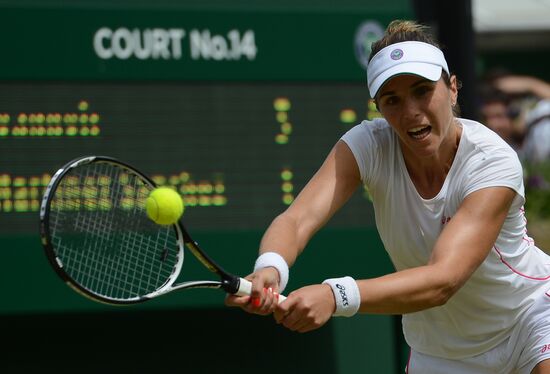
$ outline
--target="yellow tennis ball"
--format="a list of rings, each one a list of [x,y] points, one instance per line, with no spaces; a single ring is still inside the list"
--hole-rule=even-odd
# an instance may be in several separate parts
[[[183,213],[184,211],[184,205],[181,196],[173,189],[166,187],[160,187],[153,190],[149,195],[146,200],[145,206],[148,217],[157,224],[164,225],[170,225],[176,223]]]

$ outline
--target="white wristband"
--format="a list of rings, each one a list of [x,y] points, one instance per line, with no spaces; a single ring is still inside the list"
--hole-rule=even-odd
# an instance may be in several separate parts
[[[289,276],[289,270],[288,265],[285,260],[282,256],[275,252],[265,252],[257,258],[256,263],[255,261],[254,271],[264,268],[269,267],[274,267],[278,271],[279,275],[279,288],[278,292],[282,293],[286,286],[288,282]]]
[[[324,284],[328,284],[332,289],[336,303],[336,309],[332,316],[341,316],[350,317],[356,314],[360,307],[361,299],[359,289],[357,283],[352,277],[346,276],[347,277],[328,279],[322,282]]]

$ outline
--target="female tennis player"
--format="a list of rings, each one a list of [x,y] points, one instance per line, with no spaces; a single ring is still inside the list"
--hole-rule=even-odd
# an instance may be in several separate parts
[[[522,168],[515,152],[497,135],[480,123],[457,117],[455,112],[459,83],[448,67],[442,52],[424,27],[409,21],[394,21],[388,27],[383,38],[374,44],[368,67],[368,88],[384,118],[364,122],[351,129],[336,144],[320,168],[288,209],[274,220],[263,237],[254,273],[248,277],[253,283],[252,297],[228,296],[227,304],[260,314],[273,313],[277,322],[292,330],[304,332],[320,327],[332,316],[351,316],[357,313],[402,314],[405,338],[412,350],[407,372],[412,373],[550,373],[550,256],[536,247],[526,230]],[[366,185],[372,197],[378,232],[397,272],[377,278],[358,280],[345,276],[302,288],[290,293],[285,301],[278,304],[276,300],[288,280],[288,270],[311,238],[349,198],[361,183]],[[369,250],[358,247],[350,250]]]

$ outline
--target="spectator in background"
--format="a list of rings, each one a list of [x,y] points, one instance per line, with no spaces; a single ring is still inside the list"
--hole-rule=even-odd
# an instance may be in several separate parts
[[[527,217],[530,223],[529,228],[530,235],[540,247],[548,247],[550,243],[550,84],[543,80],[528,76],[520,76],[507,73],[493,76],[491,85],[493,92],[497,91],[509,98],[508,107],[508,112],[518,132],[522,134],[520,146],[516,143],[515,145],[523,165],[527,200],[525,206]],[[506,140],[506,135],[497,131]]]
[[[481,93],[482,101],[480,113],[485,124],[496,132],[505,140],[519,153],[522,160],[528,163],[539,163],[550,159],[550,84],[540,79],[531,76],[513,75],[501,70],[490,72],[487,76],[486,81]]]
[[[489,128],[498,134],[502,138],[515,150],[519,153],[523,137],[523,126],[518,126],[516,119],[518,113],[511,106],[511,98],[503,92],[489,85],[483,85],[480,94],[481,99],[480,112],[480,120]]]
[[[550,99],[550,85],[546,82],[540,79],[531,76],[511,75],[507,75],[503,74],[494,78],[493,81],[494,86],[501,91],[511,95],[526,96],[533,96],[539,99]]]
[[[542,99],[526,115],[525,122],[526,134],[523,146],[523,155],[526,160],[533,163],[540,163],[546,161],[550,161],[550,99]]]

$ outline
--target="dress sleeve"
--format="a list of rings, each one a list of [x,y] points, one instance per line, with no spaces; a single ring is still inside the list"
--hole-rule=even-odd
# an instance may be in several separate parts
[[[478,190],[489,187],[508,187],[515,190],[523,205],[525,200],[525,196],[523,180],[523,168],[515,152],[502,149],[488,154],[484,154],[469,164],[468,172],[465,179],[465,183],[463,191],[463,198]]]
[[[354,156],[360,172],[361,179],[363,183],[369,185],[376,172],[380,159],[380,145],[378,137],[376,133],[377,129],[375,122],[367,121],[363,121],[362,123],[354,127],[342,136],[341,140],[347,144]]]

